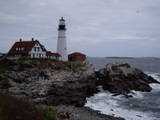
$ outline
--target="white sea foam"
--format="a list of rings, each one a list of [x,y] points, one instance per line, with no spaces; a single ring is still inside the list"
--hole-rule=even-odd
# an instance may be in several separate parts
[[[159,118],[157,118],[154,116],[152,116],[152,113],[146,112],[137,111],[132,109],[128,109],[119,104],[122,101],[126,101],[124,100],[128,99],[121,95],[117,96],[114,96],[110,93],[106,91],[101,91],[100,93],[96,94],[93,96],[89,98],[87,98],[87,102],[85,106],[89,107],[95,110],[99,110],[100,112],[104,114],[111,115],[119,117],[122,117],[126,119],[127,120],[159,120]],[[133,98],[141,99],[148,93],[144,92],[132,91],[131,96],[132,94]],[[158,84],[150,84],[153,89],[152,93],[153,92],[156,91],[160,91],[160,85]],[[157,74],[148,74],[151,76],[160,81],[159,74],[155,73]],[[132,106],[131,102],[129,105]]]
[[[145,74],[147,74],[155,79],[160,82],[160,73],[152,73],[148,72]]]
[[[149,85],[152,87],[152,92],[155,91],[160,91],[160,84],[157,84],[153,83]],[[155,79],[160,82],[160,74],[158,73],[147,73],[147,74]]]
[[[154,120],[152,119],[156,120],[156,118],[150,117],[150,114],[148,113],[139,112],[139,111],[130,110],[122,108],[123,107],[119,105],[118,102],[125,99],[127,99],[122,96],[113,96],[108,92],[104,92],[96,94],[92,97],[87,99],[88,102],[87,103],[85,106],[92,108],[92,109],[101,111],[101,113],[109,115],[112,115],[116,117],[122,117],[126,119],[127,120]],[[130,105],[132,105],[131,103]]]

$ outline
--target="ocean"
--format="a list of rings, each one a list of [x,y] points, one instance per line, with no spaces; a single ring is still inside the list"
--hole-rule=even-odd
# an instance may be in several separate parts
[[[122,95],[114,96],[110,92],[106,91],[104,91],[99,85],[100,92],[89,98],[87,98],[87,102],[85,106],[95,110],[97,110],[104,114],[111,115],[124,118],[127,120],[160,120],[160,85],[158,84],[150,84],[153,90],[150,92],[144,92],[132,91],[132,93],[129,93],[134,97],[130,98],[126,98],[126,97]],[[112,63],[119,62],[123,63],[126,62],[137,68],[141,69],[142,70],[147,74],[151,76],[157,80],[160,81],[160,58],[150,58],[152,57],[146,58],[126,58],[111,57],[107,58],[88,58],[89,62],[93,64],[94,67],[98,69],[102,68],[108,63]]]

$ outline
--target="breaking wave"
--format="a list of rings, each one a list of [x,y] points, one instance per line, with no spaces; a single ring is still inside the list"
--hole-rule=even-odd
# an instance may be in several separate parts
[[[114,96],[110,92],[106,91],[104,91],[101,87],[101,92],[100,92],[89,98],[87,98],[87,102],[85,106],[95,110],[99,110],[100,112],[104,114],[111,115],[118,117],[122,117],[126,119],[127,120],[159,120],[160,118],[160,84],[150,84],[150,86],[154,89],[150,92],[144,92],[132,91],[131,95],[134,96],[130,98],[126,98],[126,97],[122,95]],[[160,82],[160,74],[158,73],[146,73],[151,76]]]

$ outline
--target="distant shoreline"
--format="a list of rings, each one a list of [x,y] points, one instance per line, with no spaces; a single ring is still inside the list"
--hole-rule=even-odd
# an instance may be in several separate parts
[[[104,58],[117,59],[142,59],[140,58],[153,59],[153,58],[156,59],[160,59],[160,57],[119,57],[115,56],[111,57],[107,56],[109,57],[98,57],[88,56],[88,58]]]

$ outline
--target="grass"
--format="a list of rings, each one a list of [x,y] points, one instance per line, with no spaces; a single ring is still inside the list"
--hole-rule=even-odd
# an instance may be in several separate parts
[[[67,62],[67,68],[74,72],[83,71],[87,70],[86,69],[86,63],[78,62],[79,61],[75,62]]]
[[[39,63],[39,60],[37,59],[26,58],[22,57],[23,58],[19,58],[16,62],[17,64],[22,65],[30,65],[28,66],[32,65],[35,65]]]

